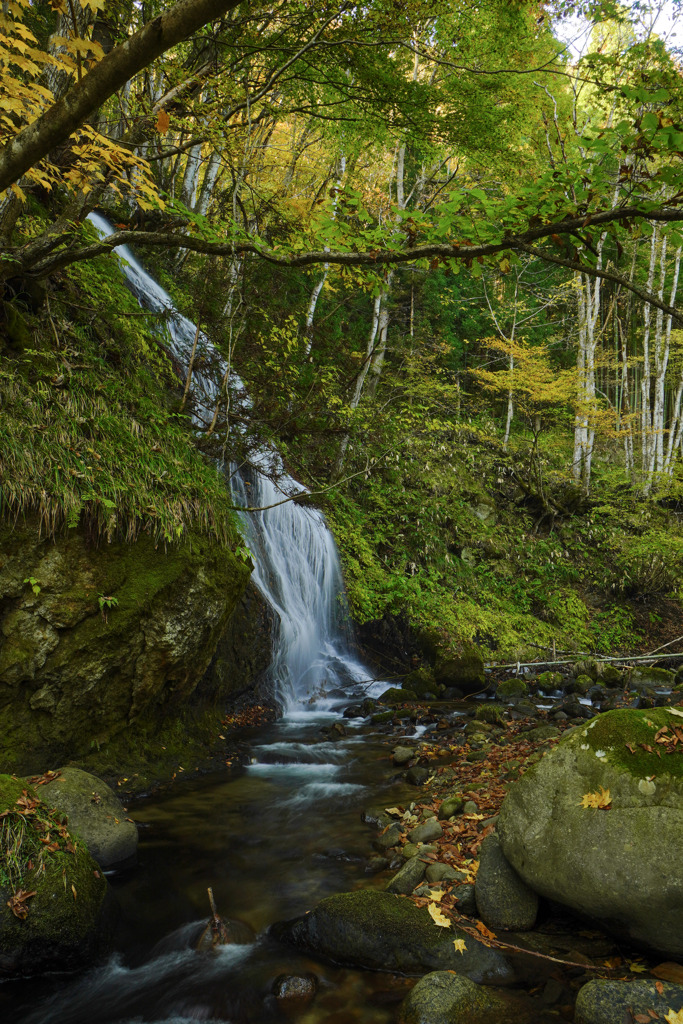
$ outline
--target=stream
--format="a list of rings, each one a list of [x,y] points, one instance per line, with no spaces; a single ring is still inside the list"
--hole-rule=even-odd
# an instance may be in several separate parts
[[[365,803],[405,798],[405,784],[390,784],[385,751],[365,726],[344,720],[348,736],[334,742],[321,737],[321,728],[339,718],[332,712],[304,712],[247,733],[253,763],[237,773],[177,782],[169,793],[132,804],[128,810],[140,827],[139,864],[134,870],[109,878],[121,909],[112,956],[82,976],[50,976],[0,985],[0,1019],[17,1024],[179,1024],[207,1020],[244,1024],[284,1020],[272,995],[273,981],[280,975],[312,973],[319,979],[317,997],[303,1018],[307,1023],[354,1021],[365,1024],[390,1022],[405,984],[388,976],[323,966],[271,940],[266,931],[271,922],[303,914],[324,896],[373,883],[366,871],[373,833],[359,819]],[[194,946],[210,915],[206,888],[211,884],[220,913],[226,919],[244,922],[255,934],[254,940],[221,947],[211,953],[197,953]]]

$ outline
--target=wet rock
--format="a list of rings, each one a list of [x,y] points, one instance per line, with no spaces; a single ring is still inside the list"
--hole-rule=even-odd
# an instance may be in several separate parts
[[[437,851],[437,847],[434,845],[420,843],[419,845],[409,842],[402,847],[402,855],[406,860],[418,855],[423,856]]]
[[[380,851],[386,851],[397,845],[400,841],[402,833],[401,827],[397,822],[393,822],[388,828],[377,836],[373,841],[373,846]]]
[[[445,881],[463,880],[467,877],[463,872],[455,870],[452,866],[441,863],[436,863],[428,865],[425,873],[427,880],[431,883],[435,883]]]
[[[648,1016],[650,1010],[659,1015],[659,1019],[663,1019],[670,1009],[677,1013],[683,1009],[683,986],[640,979],[628,982],[595,979],[583,986],[578,993],[575,1010],[575,1024],[622,1024],[626,1021]]]
[[[138,836],[135,824],[127,818],[127,812],[113,790],[100,779],[80,769],[65,767],[54,781],[43,787],[41,795],[45,801],[67,817],[69,830],[78,835],[86,845],[92,857],[106,870],[130,866],[136,862]]]
[[[412,829],[408,834],[408,838],[411,843],[427,843],[433,840],[439,839],[443,833],[443,828],[436,819],[430,819],[425,822]]]
[[[361,821],[374,829],[381,830],[395,822],[391,815],[387,814],[383,807],[366,807],[361,813]]]
[[[217,946],[232,945],[251,945],[255,940],[255,933],[249,925],[236,919],[218,918],[219,928],[212,928],[211,921],[201,934],[196,946],[198,952],[208,952]]]
[[[409,769],[406,774],[406,780],[412,785],[418,787],[425,785],[430,777],[430,772],[427,768],[415,766],[415,767]]]
[[[439,819],[446,820],[455,815],[459,814],[463,810],[464,802],[462,796],[454,794],[448,797],[441,803],[438,814]]]
[[[500,1019],[504,1010],[503,1001],[490,990],[478,985],[466,977],[446,971],[437,971],[426,975],[417,983],[403,1002],[399,1014],[399,1024],[489,1024],[493,1020]]]
[[[617,710],[603,714],[564,735],[560,742],[511,786],[501,808],[497,829],[505,857],[526,883],[538,893],[591,917],[621,936],[676,958],[683,953],[683,934],[680,927],[683,899],[678,872],[672,870],[672,851],[683,848],[683,759],[677,754],[657,756],[654,735],[665,726],[670,731],[676,719],[665,708],[646,711]],[[585,796],[597,800],[606,791],[609,810],[601,810],[586,804]]]
[[[390,687],[381,694],[379,698],[380,702],[384,704],[399,704],[410,701],[416,701],[417,695],[412,691],[395,687]]]
[[[469,800],[464,803],[463,809],[463,814],[468,815],[475,814],[479,814],[479,808],[475,801]]]
[[[515,710],[519,713],[533,718],[539,714],[539,709],[531,700],[521,699],[515,706]]]
[[[422,881],[425,875],[425,869],[426,865],[420,857],[416,856],[407,860],[398,872],[386,885],[386,891],[390,893],[409,895]]]
[[[274,980],[272,989],[278,1008],[287,1015],[297,1015],[303,1012],[310,1005],[314,998],[317,990],[317,977],[311,973],[301,975],[280,975]]]
[[[504,857],[497,834],[490,834],[482,842],[479,852],[479,867],[476,878],[475,891],[476,902],[479,913],[485,924],[492,929],[515,930],[524,930],[533,928],[538,910],[538,896],[521,879]]]
[[[453,928],[437,928],[425,907],[420,908],[404,897],[374,890],[362,890],[330,896],[322,901],[307,915],[273,926],[272,932],[277,938],[329,961],[374,970],[418,974],[433,970],[455,970],[475,981],[496,984],[508,984],[514,980],[514,973],[503,955]],[[462,955],[455,951],[453,940],[465,938],[467,948]]]
[[[393,764],[400,767],[407,764],[416,756],[417,752],[413,747],[399,746],[392,751]]]
[[[592,678],[585,674],[581,674],[569,681],[566,687],[566,692],[569,694],[575,694],[586,695],[590,689],[594,686],[594,682]]]
[[[630,689],[634,689],[645,691],[655,688],[670,689],[675,685],[675,673],[665,669],[645,667],[637,667],[630,670],[628,677],[628,685]]]
[[[457,900],[457,908],[458,912],[468,915],[476,915],[477,909],[475,891],[475,885],[467,883],[457,887],[455,893]]]

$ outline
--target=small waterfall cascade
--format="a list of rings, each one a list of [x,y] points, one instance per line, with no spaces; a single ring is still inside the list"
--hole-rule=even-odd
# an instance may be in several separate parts
[[[275,465],[277,483],[255,466],[244,472],[233,467],[228,479],[236,505],[263,511],[241,513],[245,538],[256,562],[252,579],[274,611],[277,623],[274,637],[271,673],[274,693],[286,717],[295,718],[302,712],[330,710],[353,695],[364,696],[383,684],[373,684],[369,690],[360,685],[371,673],[352,655],[344,622],[346,610],[338,551],[321,511],[286,499],[304,493],[306,489],[285,472],[278,454],[265,449],[259,458],[262,469]],[[210,421],[217,393],[215,381],[225,374],[225,364],[194,324],[175,310],[171,296],[153,279],[125,245],[116,250],[126,282],[144,308],[169,315],[167,323],[174,355],[187,373],[193,346],[198,336],[197,351],[213,363],[214,372],[211,376],[192,373],[197,403],[195,421]],[[113,233],[114,229],[100,214],[92,213],[88,217],[102,238]],[[236,374],[230,379],[242,391],[244,386]]]

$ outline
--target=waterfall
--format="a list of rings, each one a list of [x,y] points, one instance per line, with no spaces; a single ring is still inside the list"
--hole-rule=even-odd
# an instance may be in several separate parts
[[[332,709],[343,699],[368,693],[358,685],[371,673],[351,653],[345,626],[346,610],[339,559],[335,543],[320,510],[285,500],[292,495],[305,494],[305,488],[286,473],[276,452],[264,448],[247,471],[233,467],[225,474],[236,504],[248,509],[275,506],[264,511],[240,513],[244,533],[255,562],[252,579],[275,613],[276,622],[271,673],[274,695],[286,715],[295,716],[298,709]],[[152,278],[127,247],[121,246],[116,251],[126,281],[142,306],[155,312],[167,314],[173,353],[186,374],[196,336],[198,352],[214,366],[212,375],[193,374],[196,423],[210,421],[217,394],[216,380],[225,374],[225,363],[194,324],[175,310],[171,296]],[[113,228],[100,214],[92,213],[88,216],[101,238],[113,233]],[[276,466],[276,481],[259,471],[259,467]],[[231,373],[231,382],[242,391],[244,386],[237,375]]]

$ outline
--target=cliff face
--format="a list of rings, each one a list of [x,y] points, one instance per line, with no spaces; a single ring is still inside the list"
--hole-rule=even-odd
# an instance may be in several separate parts
[[[0,527],[0,761],[4,771],[37,772],[66,759],[82,758],[125,734],[126,745],[159,736],[164,727],[182,728],[188,708],[223,710],[236,695],[255,685],[270,661],[272,618],[249,579],[251,569],[228,549],[198,536],[165,551],[144,535],[133,544],[95,544],[75,528],[54,540],[40,540],[36,521]],[[113,755],[110,769],[123,772],[126,766]]]

